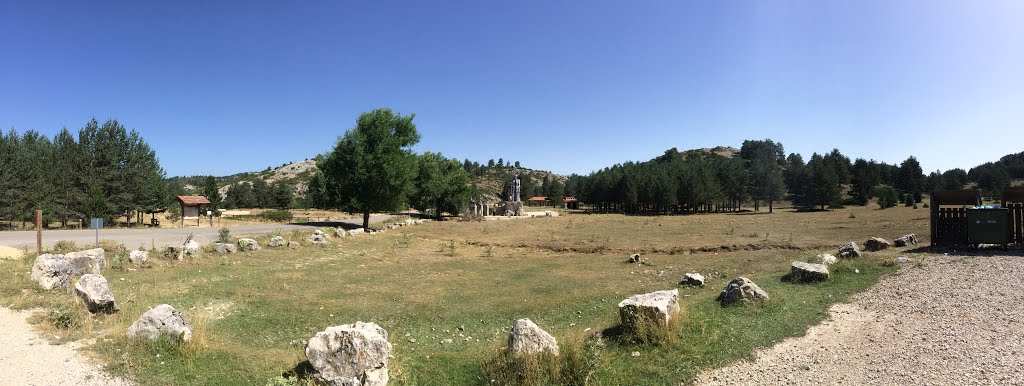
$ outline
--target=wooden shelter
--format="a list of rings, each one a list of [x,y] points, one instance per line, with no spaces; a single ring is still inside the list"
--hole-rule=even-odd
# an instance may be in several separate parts
[[[579,203],[578,199],[572,196],[566,196],[563,200],[563,207],[567,209],[575,209],[573,210],[579,209]]]
[[[201,205],[210,204],[210,202],[205,196],[178,196],[177,199],[181,206],[181,224],[184,228],[185,221],[186,219],[190,220],[195,219],[198,227],[200,224]]]
[[[967,244],[967,214],[966,207],[980,204],[980,193],[976,190],[946,190],[944,191],[936,191],[931,193],[930,208],[931,212],[930,221],[931,245]]]
[[[1008,187],[1003,190],[1002,206],[1009,209],[1010,221],[1008,221],[1009,231],[1009,238],[1011,243],[1020,244],[1024,244],[1024,187]]]
[[[529,198],[527,201],[528,205],[533,206],[534,204],[545,205],[546,201],[547,201],[547,197],[541,196],[536,196]]]

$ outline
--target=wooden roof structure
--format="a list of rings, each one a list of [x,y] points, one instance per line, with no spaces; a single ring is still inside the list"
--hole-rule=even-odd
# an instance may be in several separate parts
[[[547,199],[547,197],[541,196],[535,196],[530,198],[529,197],[528,201],[546,201]]]
[[[177,196],[177,200],[184,205],[194,206],[197,205],[208,204],[212,203],[205,197],[203,196]]]
[[[1008,187],[1003,189],[1003,206],[1005,206],[1007,202],[1024,202],[1024,187]]]
[[[563,199],[564,202],[573,202],[578,201],[575,197],[571,196],[565,196]]]

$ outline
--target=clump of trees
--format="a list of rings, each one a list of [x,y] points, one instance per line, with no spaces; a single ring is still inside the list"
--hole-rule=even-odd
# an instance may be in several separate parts
[[[427,153],[418,157],[410,148],[419,141],[420,137],[413,122],[414,115],[403,116],[385,108],[361,114],[355,128],[346,132],[338,141],[333,150],[318,161],[318,172],[312,176],[309,184],[308,201],[313,207],[336,209],[363,214],[363,228],[368,227],[370,213],[402,210],[411,205],[422,211],[432,210],[437,217],[446,212],[457,215],[468,204],[471,194],[468,175],[457,159],[448,159],[437,153]]]
[[[0,218],[8,223],[34,221],[35,210],[42,210],[44,226],[58,221],[64,227],[70,222],[96,217],[112,220],[122,216],[126,223],[143,223],[143,214],[163,211],[167,206],[167,186],[164,172],[154,151],[136,131],[127,129],[116,120],[109,120],[101,125],[93,118],[78,133],[77,138],[65,127],[52,140],[32,129],[20,134],[13,129],[5,133],[0,132]]]
[[[267,208],[286,209],[290,207],[294,198],[294,190],[290,185],[282,181],[275,181],[272,185],[261,179],[257,179],[252,181],[243,181],[229,186],[225,193],[225,197],[223,200],[223,206],[228,209],[241,208]]]

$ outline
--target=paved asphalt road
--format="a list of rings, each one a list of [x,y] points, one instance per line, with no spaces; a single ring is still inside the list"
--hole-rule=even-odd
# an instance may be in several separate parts
[[[143,244],[148,250],[154,242],[158,248],[174,245],[181,245],[189,232],[194,233],[194,240],[203,244],[212,242],[218,238],[219,227],[205,228],[165,228],[143,229],[100,229],[100,239],[114,240],[133,250]],[[362,217],[324,223],[288,224],[265,224],[228,227],[233,235],[251,235],[268,233],[278,231],[288,232],[295,229],[310,229],[326,226],[342,226],[348,228],[361,225]],[[94,245],[96,235],[95,230],[87,229],[85,230],[48,230],[43,232],[43,240],[44,248],[60,240],[74,241],[79,246]],[[23,249],[35,250],[36,242],[36,231],[7,231],[0,233],[0,245]],[[370,219],[371,223],[387,220],[391,215],[373,215]]]

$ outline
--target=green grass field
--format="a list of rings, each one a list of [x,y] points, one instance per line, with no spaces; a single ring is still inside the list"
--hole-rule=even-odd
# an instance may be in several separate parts
[[[390,364],[393,385],[492,384],[481,365],[497,356],[515,319],[531,318],[565,345],[578,345],[591,333],[618,325],[617,303],[631,294],[680,288],[682,313],[669,344],[647,345],[607,338],[588,381],[592,384],[661,384],[689,382],[702,370],[725,365],[786,337],[798,336],[825,317],[829,306],[871,286],[881,276],[897,269],[882,266],[879,259],[905,252],[893,249],[840,263],[829,282],[801,286],[781,281],[792,260],[805,260],[847,241],[861,242],[871,235],[892,239],[906,233],[927,234],[927,209],[858,207],[827,212],[797,213],[782,209],[773,214],[725,214],[659,217],[575,214],[526,220],[479,222],[435,222],[376,235],[332,240],[327,247],[307,246],[297,249],[272,249],[222,256],[209,253],[179,262],[161,259],[152,252],[149,267],[137,268],[116,260],[107,275],[122,310],[113,316],[90,316],[71,294],[39,291],[29,277],[32,260],[0,262],[0,272],[8,279],[0,283],[0,304],[19,309],[41,307],[49,314],[36,320],[40,329],[63,340],[88,339],[97,358],[113,373],[128,376],[143,384],[266,384],[304,362],[303,341],[329,326],[372,320],[389,331],[395,357]],[[197,330],[197,339],[186,345],[133,341],[123,336],[130,323],[150,307],[166,302],[182,310]],[[737,276],[751,277],[772,297],[761,305],[721,308],[714,300],[726,282]],[[680,287],[676,283],[685,272],[700,272],[709,279],[705,288]],[[646,265],[623,263],[632,252],[642,252]]]

